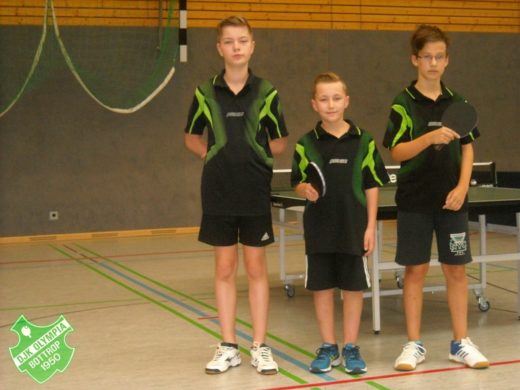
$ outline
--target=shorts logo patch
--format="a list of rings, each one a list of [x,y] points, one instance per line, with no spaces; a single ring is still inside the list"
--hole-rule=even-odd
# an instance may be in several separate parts
[[[261,241],[265,241],[270,239],[270,235],[266,232],[265,232],[261,239]]]
[[[461,256],[465,254],[467,250],[466,233],[464,232],[460,233],[450,234],[450,250],[453,254],[457,256]]]

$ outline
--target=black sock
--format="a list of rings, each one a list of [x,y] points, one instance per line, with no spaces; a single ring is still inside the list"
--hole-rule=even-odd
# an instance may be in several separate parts
[[[238,344],[231,343],[225,342],[221,342],[221,345],[224,346],[228,347],[232,347],[236,349],[238,349]]]

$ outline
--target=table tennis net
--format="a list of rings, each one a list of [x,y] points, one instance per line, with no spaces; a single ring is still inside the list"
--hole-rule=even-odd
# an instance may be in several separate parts
[[[473,186],[477,186],[492,187],[497,186],[497,179],[496,166],[495,162],[473,162],[473,167],[470,185]],[[291,171],[290,169],[275,169],[273,172],[273,176],[271,184],[272,191],[282,191],[291,189],[290,181]],[[399,165],[387,165],[386,168],[391,180],[387,185],[397,185],[397,176],[399,169]]]

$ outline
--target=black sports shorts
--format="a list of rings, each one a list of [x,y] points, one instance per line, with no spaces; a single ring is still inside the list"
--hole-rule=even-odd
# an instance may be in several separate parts
[[[258,216],[227,216],[203,215],[199,233],[199,241],[206,243],[213,246],[229,246],[237,244],[239,242],[245,245],[255,247],[262,247],[274,242],[274,238],[271,213]]]
[[[308,254],[306,257],[307,265],[305,285],[306,289],[315,291],[336,288],[349,291],[360,291],[370,287],[370,276],[368,270],[366,257],[341,253],[319,253],[317,254]]]

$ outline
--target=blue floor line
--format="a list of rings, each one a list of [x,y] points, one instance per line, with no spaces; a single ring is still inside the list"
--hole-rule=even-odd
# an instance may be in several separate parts
[[[103,262],[95,262],[104,268],[141,287],[175,304],[184,308],[200,317],[208,317],[209,313],[204,312],[154,288],[144,283],[129,276],[118,270],[111,267]],[[280,357],[290,363],[298,367],[308,371],[308,365],[296,359],[277,349],[271,347],[273,354]],[[237,335],[251,343],[253,338],[240,330],[237,330]],[[318,377],[328,381],[334,381],[338,378],[334,378],[326,374],[319,374]],[[218,320],[214,319],[210,319],[211,322],[218,325]]]

